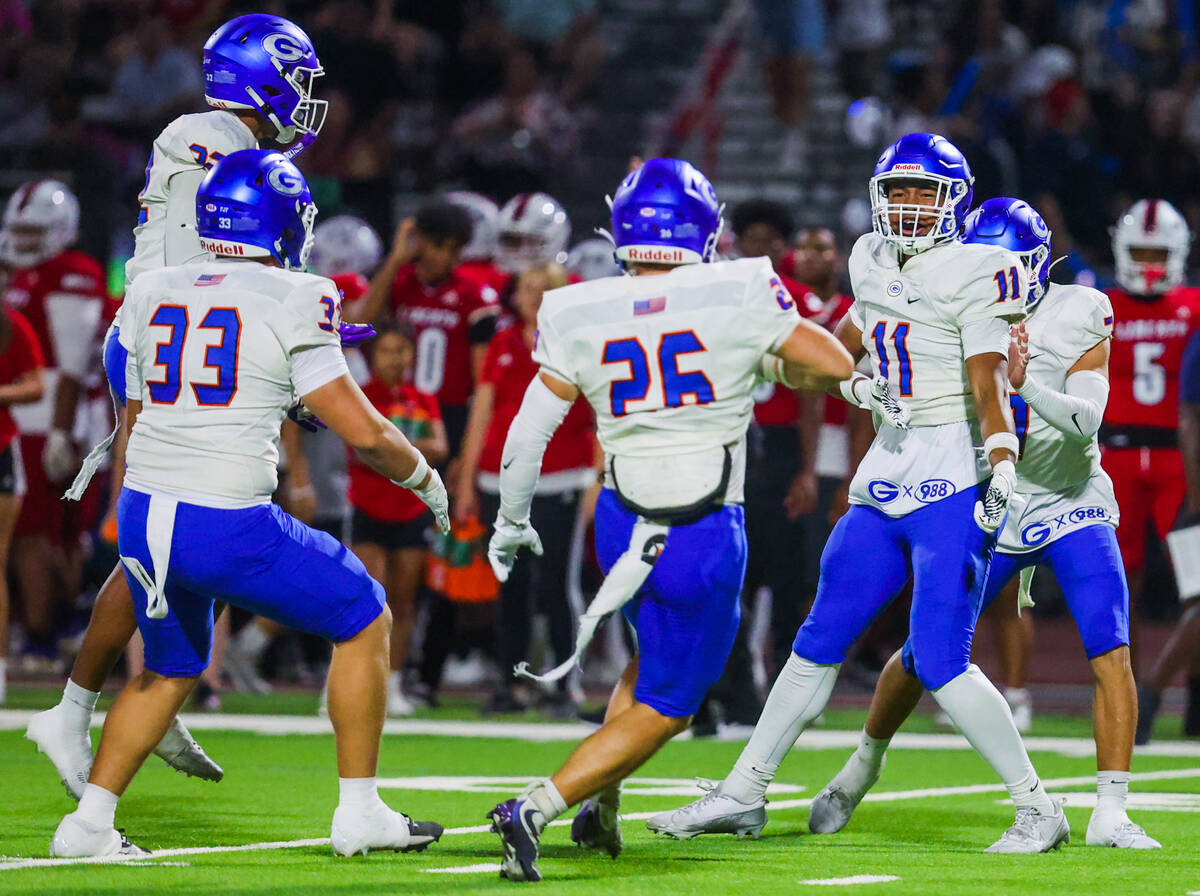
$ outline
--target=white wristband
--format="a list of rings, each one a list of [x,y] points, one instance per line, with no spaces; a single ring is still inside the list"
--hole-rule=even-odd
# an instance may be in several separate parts
[[[1005,431],[992,434],[986,439],[983,445],[984,458],[990,460],[991,454],[998,449],[1009,449],[1015,457],[1020,455],[1020,443],[1018,437],[1012,433]]]
[[[861,382],[867,382],[866,377],[856,373],[849,378],[840,382],[839,387],[842,395],[848,403],[860,408],[867,408],[855,392],[855,386]]]
[[[424,456],[418,452],[418,460],[416,468],[412,474],[406,479],[402,481],[396,481],[396,484],[409,489],[415,489],[422,485],[426,477],[430,473],[430,468]]]

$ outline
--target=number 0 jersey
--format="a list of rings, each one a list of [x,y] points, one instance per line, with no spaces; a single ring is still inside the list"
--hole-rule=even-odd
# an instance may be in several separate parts
[[[248,127],[231,112],[220,110],[183,115],[173,121],[156,138],[146,167],[145,182],[138,198],[139,205],[138,222],[134,230],[135,244],[134,255],[126,263],[126,283],[130,284],[142,273],[169,265],[179,265],[199,260],[206,254],[201,247],[192,222],[188,240],[184,241],[177,257],[168,257],[167,244],[167,207],[173,186],[170,181],[177,175],[192,172],[201,175],[227,154],[241,150],[258,148],[258,144]],[[199,178],[189,185],[190,201],[193,205]]]
[[[874,370],[891,382],[911,411],[911,427],[906,433],[883,425],[851,483],[851,502],[872,505],[893,516],[901,516],[977,483],[989,474],[989,467],[976,448],[981,442],[965,360],[970,355],[993,351],[1007,354],[1008,341],[1007,323],[1024,318],[1027,277],[1023,264],[1008,250],[990,245],[953,243],[940,245],[909,258],[901,269],[895,248],[873,232],[858,238],[849,260],[849,273],[855,300],[849,312],[851,322],[862,330],[862,340]]]
[[[194,504],[233,508],[266,503],[277,487],[278,439],[283,417],[295,400],[347,372],[338,336],[340,313],[337,288],[327,279],[246,261],[212,262],[165,268],[144,273],[128,292],[120,316],[120,342],[130,352],[125,375],[128,398],[143,403],[127,447],[126,484],[140,491],[171,495]]]
[[[533,357],[543,370],[559,380],[576,385],[595,410],[599,440],[611,464],[614,458],[661,458],[671,460],[732,445],[736,457],[725,501],[741,501],[744,469],[744,437],[751,418],[757,369],[762,356],[782,344],[800,322],[795,303],[764,257],[682,266],[664,274],[602,278],[546,292],[538,317],[538,332]]]

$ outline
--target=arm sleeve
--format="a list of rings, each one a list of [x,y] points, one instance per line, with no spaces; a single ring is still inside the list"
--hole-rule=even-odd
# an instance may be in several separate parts
[[[1007,358],[1010,342],[1009,324],[1003,319],[996,317],[988,317],[962,326],[961,333],[962,352],[964,358],[987,353],[1000,353]]]
[[[203,258],[206,254],[200,244],[196,229],[196,196],[198,188],[206,173],[204,169],[198,167],[174,174],[168,182],[169,188],[165,218],[164,257],[166,266],[181,265]]]
[[[540,377],[535,376],[527,389],[521,406],[509,429],[502,456],[500,479],[500,515],[517,523],[528,520],[532,498],[539,475],[545,449],[573,403],[557,397],[542,381]]]
[[[549,374],[562,382],[576,384],[576,377],[567,351],[555,329],[543,303],[538,315],[538,326],[531,359]]]
[[[1065,393],[1044,388],[1034,379],[1028,376],[1018,392],[1032,409],[1052,426],[1076,441],[1090,441],[1099,429],[1107,402],[1109,391],[1109,380],[1094,370],[1078,371],[1068,376],[1065,383]]]
[[[1181,369],[1180,392],[1181,400],[1185,402],[1200,404],[1200,329],[1190,337],[1185,349]]]
[[[65,374],[75,379],[82,379],[90,367],[95,356],[96,336],[102,310],[102,300],[97,296],[63,292],[55,292],[46,297],[46,307],[53,352],[60,370]]]

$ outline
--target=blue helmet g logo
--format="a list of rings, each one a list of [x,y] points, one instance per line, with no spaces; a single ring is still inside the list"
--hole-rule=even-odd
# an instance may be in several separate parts
[[[886,504],[896,499],[899,494],[899,487],[890,481],[881,479],[870,480],[868,487],[868,493],[875,501],[881,504]]]
[[[291,196],[296,196],[301,194],[305,187],[304,179],[295,170],[289,171],[290,165],[286,167],[280,165],[270,169],[267,174],[267,180],[274,191],[282,195]]]
[[[263,37],[262,44],[264,50],[272,56],[284,62],[296,62],[305,57],[305,50],[295,42],[295,38],[285,33],[276,32]]]

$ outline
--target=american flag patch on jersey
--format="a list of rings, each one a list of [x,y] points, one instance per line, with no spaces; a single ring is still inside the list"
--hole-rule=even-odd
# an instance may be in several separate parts
[[[1104,325],[1112,326],[1115,317],[1111,315],[1106,317],[1103,321]]]
[[[195,281],[195,286],[207,286],[218,285],[225,279],[226,275],[222,274],[214,275],[210,274],[202,275]]]
[[[648,299],[636,300],[633,306],[633,311],[634,315],[639,315],[657,313],[665,310],[666,304],[666,296],[660,296]]]

